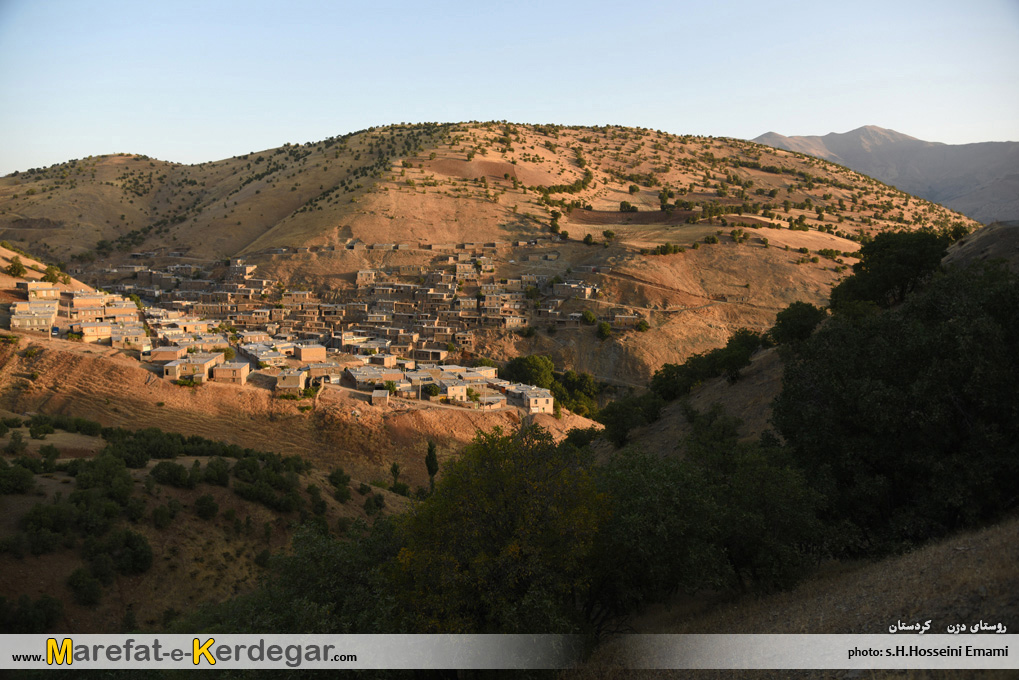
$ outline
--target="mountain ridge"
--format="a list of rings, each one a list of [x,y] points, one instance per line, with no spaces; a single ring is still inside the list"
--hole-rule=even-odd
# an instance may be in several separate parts
[[[826,135],[788,136],[771,131],[754,138],[755,142],[825,159],[845,166],[921,197],[944,205],[985,223],[1019,218],[1019,142],[984,142],[956,145],[921,140],[903,133],[873,125],[868,125],[843,133],[830,133]]]

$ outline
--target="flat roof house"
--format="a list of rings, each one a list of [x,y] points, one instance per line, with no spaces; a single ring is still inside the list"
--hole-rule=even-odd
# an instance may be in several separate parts
[[[306,362],[324,362],[326,359],[326,348],[318,344],[311,344],[307,345],[297,345],[295,353],[296,357],[299,361]]]
[[[227,362],[219,366],[212,367],[212,376],[214,381],[242,385],[246,383],[250,372],[250,364],[247,362]]]
[[[277,393],[295,394],[303,390],[307,387],[308,371],[296,369],[285,369],[277,376],[276,391]]]
[[[170,362],[184,358],[187,354],[186,347],[180,346],[168,346],[164,347],[159,347],[155,348],[150,351],[148,361],[155,363],[163,363]]]

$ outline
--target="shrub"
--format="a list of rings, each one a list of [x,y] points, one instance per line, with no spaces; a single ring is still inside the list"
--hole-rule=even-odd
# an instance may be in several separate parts
[[[366,498],[364,505],[364,509],[367,515],[371,516],[380,512],[385,506],[385,499],[383,495],[384,494],[376,493]]]
[[[0,458],[0,494],[22,494],[30,492],[34,487],[35,483],[33,473],[28,469],[19,465],[10,465],[5,461]]]
[[[142,535],[126,529],[120,529],[101,541],[93,539],[87,541],[83,552],[90,563],[100,563],[106,557],[111,558],[117,572],[125,575],[138,574],[148,571],[152,564],[152,550],[146,538]]]
[[[219,506],[211,495],[205,494],[196,499],[194,508],[198,517],[204,520],[210,520],[215,517],[219,510]]]
[[[777,314],[775,323],[770,332],[771,337],[777,344],[783,344],[806,340],[810,336],[814,329],[827,315],[825,310],[805,302],[798,301],[791,303],[788,307]]]
[[[61,601],[48,595],[41,596],[38,600],[32,601],[29,596],[22,594],[15,605],[10,603],[4,597],[0,597],[0,634],[39,634],[53,630],[63,614],[63,605]]]
[[[220,456],[216,456],[209,460],[204,470],[203,478],[206,483],[222,486],[229,486],[229,478],[230,466],[228,462]]]
[[[54,432],[52,425],[46,424],[32,424],[29,428],[29,434],[32,439],[41,440],[45,439],[46,435]]]
[[[169,508],[163,504],[153,509],[152,514],[152,518],[155,528],[162,530],[166,528],[170,525],[172,518],[172,514]]]
[[[21,431],[14,431],[10,433],[10,438],[7,444],[2,451],[8,455],[17,456],[23,454],[27,449],[27,443],[23,441],[25,440]]]
[[[179,488],[194,488],[191,482],[191,477],[188,472],[187,468],[182,465],[166,461],[161,461],[154,466],[149,474],[160,484],[165,484]]]
[[[79,568],[72,573],[68,579],[67,584],[71,591],[75,601],[79,604],[86,606],[94,606],[100,602],[102,590],[99,580],[92,576],[86,568]]]
[[[256,555],[254,559],[254,563],[258,566],[262,568],[268,568],[271,555],[269,549],[264,549]]]

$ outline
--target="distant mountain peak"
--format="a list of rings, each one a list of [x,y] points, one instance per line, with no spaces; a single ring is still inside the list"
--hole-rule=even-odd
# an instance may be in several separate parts
[[[865,125],[843,133],[831,133],[824,135],[788,136],[773,132],[766,133],[751,141],[774,147],[811,155],[841,164],[926,199],[943,204],[982,222],[1019,218],[1019,154],[1019,142],[952,145],[922,140],[897,131],[875,125]]]

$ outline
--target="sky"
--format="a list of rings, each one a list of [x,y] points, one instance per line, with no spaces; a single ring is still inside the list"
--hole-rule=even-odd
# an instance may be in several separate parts
[[[211,161],[291,143],[315,141],[373,126],[404,122],[488,120],[573,125],[612,124],[652,128],[672,133],[751,138],[772,130],[787,135],[821,135],[875,124],[926,140],[957,144],[986,141],[1019,141],[1019,0],[833,2],[599,2],[463,2],[227,1],[0,0],[0,174],[101,154],[128,152],[184,163]]]

